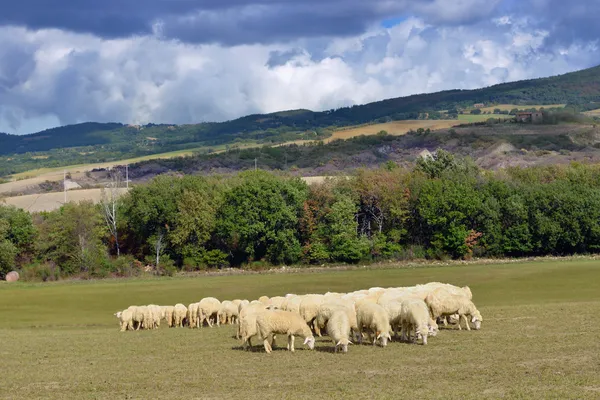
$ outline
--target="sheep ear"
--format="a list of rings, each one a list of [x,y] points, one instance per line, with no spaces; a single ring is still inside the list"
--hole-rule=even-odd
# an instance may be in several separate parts
[[[376,340],[379,340],[381,338],[381,334],[378,334],[376,338]]]
[[[348,340],[348,344],[353,344],[353,342],[349,341]]]
[[[305,339],[305,340],[303,344],[305,345],[310,342],[310,338],[308,337],[306,338]]]
[[[475,323],[474,322],[476,321],[476,317],[474,316],[472,316],[471,322]]]
[[[338,346],[342,345],[341,340],[339,340],[336,345],[337,346]]]

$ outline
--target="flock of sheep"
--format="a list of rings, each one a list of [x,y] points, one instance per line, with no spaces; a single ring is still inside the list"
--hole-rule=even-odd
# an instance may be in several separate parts
[[[382,288],[378,287],[347,293],[336,293],[276,296],[271,298],[264,296],[251,302],[247,300],[220,301],[210,296],[190,305],[161,306],[155,305],[133,306],[114,314],[120,321],[121,331],[158,328],[162,320],[166,320],[169,327],[201,328],[205,325],[237,324],[237,338],[242,340],[244,349],[252,345],[251,340],[254,336],[263,341],[265,352],[270,353],[277,334],[287,336],[287,349],[294,352],[294,337],[299,335],[310,349],[314,348],[315,340],[314,335],[322,336],[324,329],[333,341],[335,351],[347,352],[351,338],[361,344],[365,338],[374,345],[384,346],[401,332],[401,340],[413,342],[420,340],[426,345],[428,336],[436,336],[439,323],[456,323],[460,330],[463,319],[467,329],[480,329],[482,317],[472,301],[472,294],[469,286],[461,287],[435,282],[408,287]]]

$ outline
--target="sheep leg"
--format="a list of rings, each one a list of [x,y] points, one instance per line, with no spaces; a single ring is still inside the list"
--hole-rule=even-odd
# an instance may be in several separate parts
[[[460,319],[463,318],[465,322],[467,330],[469,331],[471,330],[469,321],[466,315],[465,316],[464,314],[459,316],[459,322],[460,324]]]
[[[295,351],[294,347],[294,343],[295,339],[294,335],[289,335],[290,347],[290,351],[293,352]]]
[[[316,319],[315,319],[313,323],[313,325],[315,333],[316,334],[320,337],[322,337],[322,335]]]
[[[271,335],[270,342],[272,349],[275,345],[276,348],[276,335],[272,334],[274,335]]]
[[[264,346],[266,353],[270,354],[272,349],[271,349],[269,344],[268,339],[265,339],[263,345],[264,343]]]
[[[458,324],[458,330],[462,330],[461,325],[461,318],[459,315]]]

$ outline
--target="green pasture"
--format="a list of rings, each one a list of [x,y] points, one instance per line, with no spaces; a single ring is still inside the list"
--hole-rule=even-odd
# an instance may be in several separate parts
[[[198,398],[224,399],[415,398],[479,399],[483,398],[568,399],[598,398],[600,394],[600,337],[600,262],[587,259],[481,265],[353,270],[175,278],[0,284],[0,357],[1,363],[0,398],[169,399]],[[425,346],[394,342],[383,348],[366,345],[351,345],[347,354],[333,354],[331,341],[326,337],[318,338],[315,351],[305,350],[300,342],[294,355],[280,348],[268,356],[259,345],[252,351],[243,351],[234,337],[234,326],[194,330],[162,326],[157,330],[120,333],[113,313],[130,305],[190,303],[207,296],[227,299],[334,291],[348,291],[375,286],[404,286],[436,281],[470,286],[484,319],[481,331],[443,330]]]

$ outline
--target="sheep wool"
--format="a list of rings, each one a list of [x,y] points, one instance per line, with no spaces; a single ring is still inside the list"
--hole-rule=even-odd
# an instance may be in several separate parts
[[[348,339],[350,334],[350,321],[347,312],[340,308],[332,314],[327,323],[327,331],[335,346],[334,351],[337,352],[341,350],[345,354],[348,350],[348,345],[353,343]]]
[[[308,325],[300,315],[293,312],[277,310],[273,311],[268,311],[257,315],[257,328],[259,336],[264,340],[264,348],[267,353],[271,353],[272,347],[268,339],[272,334],[283,334],[288,336],[288,350],[294,353],[294,337],[299,336],[305,339],[304,344],[308,346],[311,350],[314,349],[315,340],[311,330]]]
[[[176,327],[183,327],[183,325],[187,315],[187,310],[186,306],[180,303],[179,303],[174,306],[173,321],[173,325]]]
[[[366,333],[369,341],[372,341],[372,333],[374,336],[373,344],[374,346],[378,340],[383,348],[387,345],[388,340],[391,340],[391,329],[388,315],[383,307],[368,300],[364,301],[360,301],[356,303],[357,317],[357,323],[361,334],[359,338],[359,342],[362,342],[362,332]]]
[[[402,335],[403,339],[410,341],[411,339],[411,333],[413,329],[415,332],[413,342],[416,342],[417,338],[421,336],[423,345],[427,345],[427,339],[429,332],[429,324],[430,320],[429,309],[424,301],[417,299],[410,300],[402,300],[401,307]]]
[[[217,299],[213,297],[206,297],[201,300],[198,304],[198,312],[199,324],[201,328],[205,320],[211,329],[216,321],[216,326],[220,326],[220,322],[218,316],[219,311],[221,307],[221,302]]]
[[[432,319],[443,316],[449,316],[455,314],[459,315],[458,327],[461,331],[461,319],[465,320],[467,330],[471,330],[468,318],[469,317],[476,330],[480,329],[483,320],[481,315],[475,306],[473,302],[463,295],[443,294],[443,292],[436,292],[429,294],[425,300],[430,310]]]

